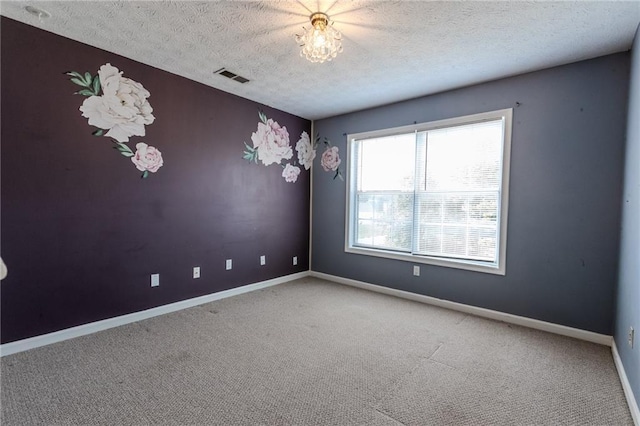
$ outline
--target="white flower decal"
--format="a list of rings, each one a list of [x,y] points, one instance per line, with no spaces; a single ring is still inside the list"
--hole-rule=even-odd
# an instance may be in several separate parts
[[[306,169],[304,170],[309,170],[316,156],[316,151],[313,146],[307,133],[303,132],[300,137],[299,141],[297,143],[295,148],[297,152],[298,156],[298,160],[301,165]]]
[[[282,175],[285,179],[286,182],[292,183],[296,182],[301,170],[300,168],[296,166],[292,166],[291,164],[286,164],[286,165],[283,170]]]
[[[66,72],[72,82],[82,88],[76,93],[87,97],[79,108],[83,117],[87,118],[89,124],[97,128],[92,134],[96,136],[106,136],[111,138],[117,150],[124,156],[130,158],[135,166],[143,173],[141,178],[146,178],[150,172],[156,172],[163,164],[161,153],[155,148],[141,142],[136,145],[137,150],[135,154],[126,144],[131,136],[146,136],[145,126],[154,123],[153,110],[147,99],[151,94],[139,83],[127,78],[121,77],[123,73],[109,63],[102,65],[95,76],[88,72],[81,74],[74,71]]]
[[[105,136],[109,136],[120,142],[128,142],[130,136],[145,136],[145,125],[152,124],[155,119],[152,113],[153,109],[147,100],[150,94],[141,84],[130,79],[122,77],[122,72],[108,63],[100,67],[98,74],[103,96],[91,96],[85,100],[80,108],[84,117],[88,118],[89,124],[104,130],[108,130]]]

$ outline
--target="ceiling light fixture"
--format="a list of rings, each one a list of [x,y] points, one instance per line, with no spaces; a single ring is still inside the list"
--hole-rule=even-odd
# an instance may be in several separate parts
[[[342,34],[333,27],[333,22],[330,22],[327,14],[321,12],[317,12],[310,15],[311,28],[305,29],[303,26],[304,34],[300,35],[296,35],[296,42],[300,45],[301,49],[300,56],[304,57],[312,62],[321,62],[330,61],[337,56],[337,54],[343,51],[342,44]]]

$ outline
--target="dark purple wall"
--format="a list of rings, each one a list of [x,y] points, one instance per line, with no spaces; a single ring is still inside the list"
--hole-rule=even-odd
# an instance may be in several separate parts
[[[281,276],[308,270],[309,173],[303,170],[296,184],[284,182],[281,167],[256,165],[243,160],[244,141],[251,145],[251,133],[256,131],[259,109],[288,129],[293,147],[303,131],[310,131],[310,122],[122,57],[2,17],[1,26],[1,106],[2,110],[1,149],[2,256],[10,272],[1,285],[1,339],[4,343]],[[135,152],[135,143],[143,142],[158,148],[163,154],[164,166],[144,180],[131,162],[113,150],[109,138],[91,136],[92,128],[78,109],[84,100],[64,71],[95,72],[107,61],[120,69],[125,76],[141,83],[150,92],[155,122],[146,127],[146,137],[132,137],[129,144]],[[160,273],[160,287],[150,288],[151,273]],[[202,278],[191,279],[193,265],[202,267]],[[233,271],[224,271],[226,258],[233,258]],[[267,255],[267,265],[259,266],[259,255]],[[292,266],[292,256],[298,256],[298,266]]]

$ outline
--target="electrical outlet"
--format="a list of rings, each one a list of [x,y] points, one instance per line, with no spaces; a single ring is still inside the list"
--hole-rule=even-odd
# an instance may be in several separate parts
[[[151,277],[151,287],[154,287],[159,286],[159,274],[152,274]]]
[[[195,279],[200,278],[200,267],[193,267],[193,278]]]
[[[628,338],[628,343],[631,348],[633,348],[634,344],[634,329],[633,327],[629,327]]]
[[[227,259],[225,263],[225,266],[226,270],[231,270],[232,268],[232,259]]]
[[[420,266],[414,265],[413,268],[413,275],[416,276],[420,276]]]
[[[260,257],[260,265],[265,265],[266,263],[266,257],[267,256],[263,255],[261,256]]]
[[[294,266],[298,264],[298,260],[297,256],[294,256],[293,259],[293,264]]]

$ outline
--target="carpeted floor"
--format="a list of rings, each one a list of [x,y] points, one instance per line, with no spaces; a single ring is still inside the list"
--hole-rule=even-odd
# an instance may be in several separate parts
[[[633,425],[611,355],[610,348],[310,278],[292,282],[2,358],[1,363],[1,425],[232,425],[241,424],[294,425]]]

